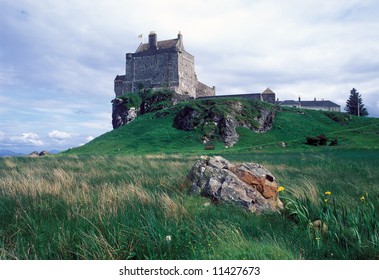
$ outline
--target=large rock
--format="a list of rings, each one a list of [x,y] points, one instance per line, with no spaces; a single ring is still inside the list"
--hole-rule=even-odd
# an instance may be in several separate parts
[[[279,200],[277,190],[278,186],[273,175],[261,165],[254,163],[247,163],[234,165],[225,159],[219,156],[212,157],[201,157],[193,166],[188,176],[191,183],[190,194],[199,194],[210,198],[214,201],[231,203],[239,205],[253,212],[261,213],[267,211],[277,211],[283,208],[283,203]]]
[[[221,138],[226,146],[231,147],[238,142],[239,136],[236,130],[237,127],[245,127],[257,133],[262,133],[271,130],[276,111],[268,109],[245,105],[238,101],[227,101],[224,105],[216,104],[214,101],[205,99],[195,106],[185,105],[175,116],[173,126],[178,129],[188,131],[193,130],[198,127],[202,130],[205,138]],[[209,127],[207,127],[207,123],[214,123],[217,129],[214,129],[209,135]],[[255,114],[251,113],[254,108]]]
[[[129,109],[125,106],[127,101],[124,100],[119,98],[116,98],[112,100],[112,124],[114,129],[119,127],[125,124],[127,124],[134,120],[137,116],[137,112],[136,108],[132,107]]]
[[[239,137],[238,132],[237,134],[236,129],[238,125],[238,123],[233,116],[228,115],[222,120],[224,121],[220,123],[223,127],[220,134],[226,146],[231,147],[238,141]]]

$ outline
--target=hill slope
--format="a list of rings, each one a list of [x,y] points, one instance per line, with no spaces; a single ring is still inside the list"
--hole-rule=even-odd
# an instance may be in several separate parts
[[[240,138],[235,146],[227,149],[221,138],[215,136],[212,142],[216,149],[206,153],[237,153],[263,149],[267,151],[276,150],[302,150],[317,149],[321,147],[313,147],[305,144],[307,136],[316,136],[322,134],[331,139],[337,139],[338,145],[331,147],[322,147],[326,149],[379,149],[379,119],[371,118],[360,118],[341,113],[335,113],[274,107],[262,102],[255,102],[246,104],[247,100],[237,99],[218,99],[212,106],[213,111],[225,111],[235,103],[243,104],[244,108],[238,118],[254,122],[253,116],[248,116],[252,110],[258,111],[265,106],[271,110],[276,110],[272,129],[264,133],[257,133],[246,127],[236,128]],[[204,105],[204,99],[188,102],[183,102],[171,107],[137,117],[133,122],[106,133],[100,136],[83,146],[64,152],[71,154],[141,154],[164,153],[204,153],[204,147],[203,140],[207,122],[204,121],[202,129],[195,126],[191,131],[185,131],[174,128],[174,118],[186,105],[199,111],[210,109]],[[281,145],[285,142],[285,148]]]

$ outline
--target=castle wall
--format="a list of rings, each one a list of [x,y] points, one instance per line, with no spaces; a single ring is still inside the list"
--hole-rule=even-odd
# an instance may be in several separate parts
[[[215,87],[211,88],[199,82],[195,73],[194,58],[195,57],[185,51],[182,40],[182,35],[178,33],[178,38],[170,40],[158,41],[156,34],[152,32],[149,36],[149,44],[140,44],[135,53],[126,53],[125,75],[116,76],[114,83],[114,90],[117,97],[129,92],[136,92],[143,88],[169,88],[180,94],[189,96],[195,98],[198,96],[210,96],[215,95]]]
[[[179,85],[178,64],[178,52],[162,52],[149,55],[136,55],[128,54],[126,59],[125,76],[123,83],[122,94],[129,92],[135,92],[142,88],[171,87],[176,87]]]
[[[275,104],[276,100],[276,96],[275,93],[263,93],[262,96],[262,101],[266,101],[264,102]]]
[[[180,80],[178,87],[176,91],[180,94],[184,94],[188,95],[192,97],[196,97],[196,93],[197,83],[198,83],[196,73],[195,75],[194,57],[188,53],[184,51],[183,51],[179,53],[178,60],[178,66],[179,82]]]
[[[246,94],[235,94],[229,95],[209,96],[200,96],[198,97],[199,99],[204,98],[208,98],[212,99],[217,98],[215,99],[230,98],[237,98],[250,99],[264,101],[273,104],[275,104],[275,93],[271,94],[253,93],[248,93]],[[267,96],[266,98],[264,97]]]
[[[212,88],[200,82],[197,83],[196,92],[196,98],[203,97],[215,96],[215,87],[212,87]]]

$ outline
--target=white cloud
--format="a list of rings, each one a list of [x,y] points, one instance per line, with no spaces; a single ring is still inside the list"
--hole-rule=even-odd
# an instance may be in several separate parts
[[[18,80],[17,79],[17,74],[15,68],[12,66],[8,66],[6,67],[2,65],[0,65],[0,86],[6,86],[13,85],[17,84]]]
[[[59,141],[62,140],[66,140],[72,138],[72,135],[69,133],[61,131],[55,130],[54,130],[48,133],[48,135],[49,137]]]
[[[11,136],[9,140],[15,144],[22,144],[28,146],[42,146],[44,145],[43,141],[41,141],[39,137],[36,133],[29,132],[25,133],[22,133],[22,136]]]
[[[93,136],[89,136],[86,138],[87,142],[93,141],[92,140],[95,138]]]

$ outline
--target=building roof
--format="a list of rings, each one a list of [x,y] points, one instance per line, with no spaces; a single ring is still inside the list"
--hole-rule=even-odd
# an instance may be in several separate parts
[[[159,41],[157,41],[157,34],[153,31],[152,31],[149,36],[149,42],[147,43],[141,43],[138,47],[135,53],[141,53],[151,51],[150,40],[151,39],[156,42],[156,46],[157,47],[153,48],[153,51],[167,50],[174,49],[178,49],[182,51],[184,51],[184,49],[182,37],[183,37],[181,33],[178,34],[177,38]]]
[[[322,100],[320,101],[300,101],[301,105],[301,107],[339,107],[341,106],[331,101],[327,100]]]
[[[178,46],[178,43],[179,39],[171,39],[169,40],[159,41],[157,42],[157,46],[158,50],[167,49],[174,48],[172,47]],[[137,49],[136,52],[137,53],[143,52],[148,50],[149,48],[149,43],[142,44],[142,42]]]
[[[274,94],[274,92],[269,88],[266,89],[266,90],[261,93],[263,94]]]
[[[292,100],[287,100],[283,101],[279,101],[279,103],[278,104],[282,106],[301,106],[300,102]]]

